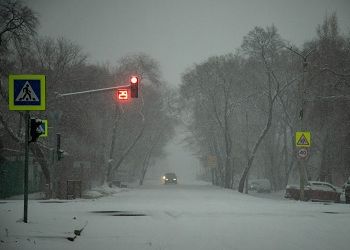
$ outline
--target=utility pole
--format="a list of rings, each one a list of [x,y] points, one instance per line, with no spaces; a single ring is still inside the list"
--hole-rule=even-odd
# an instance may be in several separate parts
[[[298,119],[297,127],[300,131],[304,131],[305,129],[305,122],[304,118],[305,110],[305,95],[304,97],[305,91],[305,75],[307,71],[307,68],[308,64],[307,59],[315,49],[312,49],[308,51],[305,55],[302,54],[290,47],[285,47],[289,50],[295,54],[302,58],[302,79],[303,80],[299,81],[298,88],[298,100],[297,109],[298,115],[299,121]],[[305,195],[304,191],[305,187],[305,174],[306,170],[305,163],[305,159],[298,159],[297,162],[299,170],[300,182],[300,195],[299,199],[303,201],[305,199]]]
[[[299,122],[299,131],[304,131],[304,103],[305,82],[305,73],[307,65],[306,58],[305,56],[303,59],[303,64],[302,81],[299,81],[298,88],[298,102]],[[300,182],[300,199],[302,202],[305,198],[304,190],[305,186],[305,161],[301,159],[298,159],[297,163],[299,168]]]

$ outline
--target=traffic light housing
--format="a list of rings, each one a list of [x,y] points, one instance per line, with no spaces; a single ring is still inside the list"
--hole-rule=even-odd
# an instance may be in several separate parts
[[[30,125],[30,132],[31,140],[28,142],[36,142],[39,136],[43,134],[45,132],[40,129],[40,125],[42,124],[42,120],[34,118],[31,118]]]
[[[137,76],[131,76],[130,79],[130,97],[133,98],[138,98],[138,88],[139,80]]]
[[[62,134],[58,133],[56,135],[57,142],[56,140],[56,148],[57,160],[59,161],[63,158],[64,152],[65,151],[61,149],[61,135]]]

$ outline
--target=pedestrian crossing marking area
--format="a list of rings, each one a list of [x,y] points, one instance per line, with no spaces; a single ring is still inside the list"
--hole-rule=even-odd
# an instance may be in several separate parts
[[[46,106],[46,101],[45,94],[46,96],[45,81],[45,75],[9,75],[9,110],[45,110]]]

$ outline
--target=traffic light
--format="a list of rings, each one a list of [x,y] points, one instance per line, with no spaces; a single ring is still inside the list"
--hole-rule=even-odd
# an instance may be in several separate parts
[[[36,142],[39,136],[43,134],[44,132],[43,130],[42,132],[40,125],[42,124],[42,120],[34,118],[31,118],[30,128],[30,132],[31,140],[28,142]]]
[[[61,135],[62,134],[58,133],[56,135],[57,142],[56,140],[56,146],[57,160],[59,161],[63,158],[64,152],[65,151],[61,149]]]
[[[130,81],[130,92],[131,92],[130,94],[131,98],[138,98],[138,88],[139,80],[137,76],[131,76]]]

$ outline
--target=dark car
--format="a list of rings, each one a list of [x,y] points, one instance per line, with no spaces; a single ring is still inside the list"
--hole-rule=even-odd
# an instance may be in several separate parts
[[[177,177],[175,173],[166,173],[162,178],[164,184],[177,184]]]
[[[341,193],[338,188],[329,183],[325,182],[314,181],[310,181],[305,185],[304,194],[305,200],[318,201],[327,201],[340,202],[340,199]],[[300,198],[300,189],[298,185],[288,185],[286,188],[285,198],[289,198],[297,200],[301,199]]]

